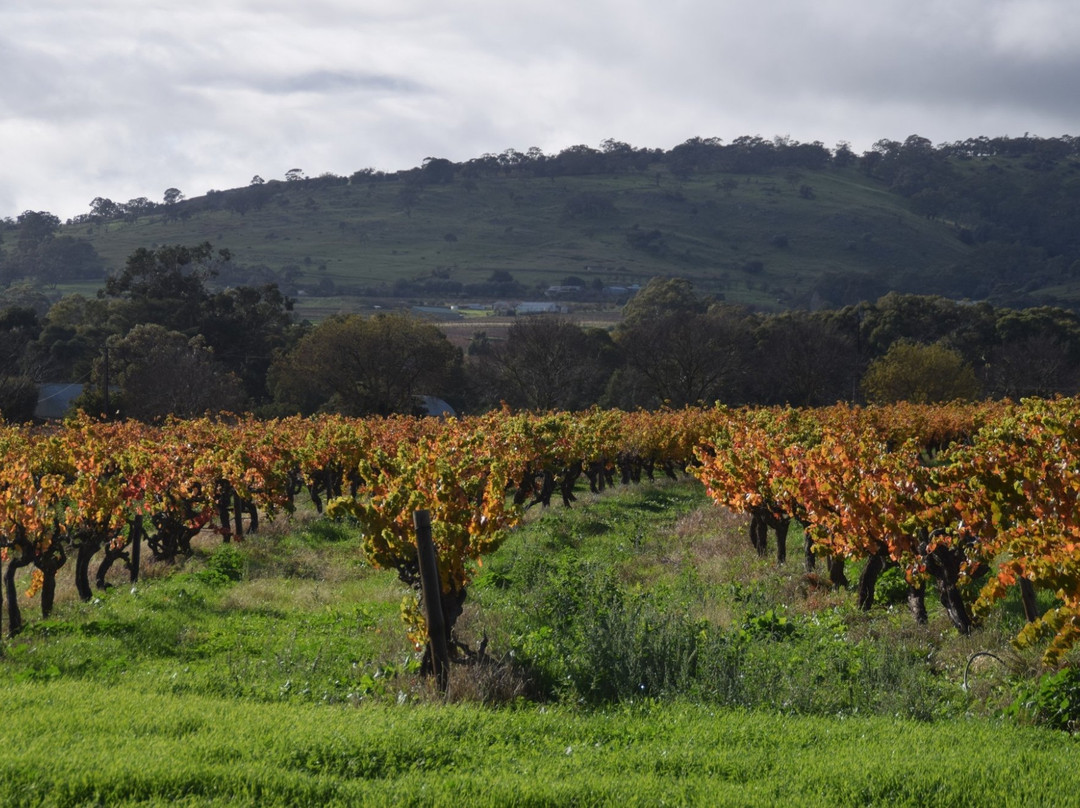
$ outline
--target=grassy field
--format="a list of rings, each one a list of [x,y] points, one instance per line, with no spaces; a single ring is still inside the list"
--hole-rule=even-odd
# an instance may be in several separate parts
[[[1037,673],[1037,651],[1018,653],[1008,645],[1021,620],[1015,602],[993,615],[971,637],[960,637],[933,607],[928,626],[913,625],[887,577],[878,588],[883,601],[868,614],[854,609],[852,593],[831,591],[792,563],[782,568],[752,553],[742,522],[709,504],[696,484],[663,482],[581,497],[575,509],[530,510],[526,524],[479,568],[458,632],[474,649],[487,638],[485,663],[455,666],[445,702],[418,673],[418,662],[397,617],[405,590],[392,575],[369,568],[356,553],[353,528],[302,514],[233,546],[206,539],[179,569],[148,565],[138,586],[121,582],[86,604],[66,590],[52,620],[31,617],[23,634],[0,644],[0,680],[5,692],[0,751],[0,805],[603,805],[1075,805],[1080,779],[1073,736],[1035,724],[1035,712],[1010,707]]]
[[[6,686],[5,744],[0,760],[0,798],[6,806],[163,804],[188,805],[668,805],[978,806],[1075,804],[1080,778],[1075,762],[1077,747],[1070,737],[969,719],[929,725],[878,717],[843,720],[707,708],[689,704],[642,704],[585,713],[570,706],[496,709],[465,705],[372,705],[352,710],[292,703],[273,705],[200,696],[174,697],[137,691],[121,682],[110,686],[76,681]]]

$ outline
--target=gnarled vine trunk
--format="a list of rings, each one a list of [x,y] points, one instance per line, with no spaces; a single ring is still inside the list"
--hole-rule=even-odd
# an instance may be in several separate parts
[[[884,554],[878,553],[869,557],[859,580],[857,591],[857,602],[860,610],[869,611],[873,606],[875,595],[876,582],[880,575],[888,567],[888,559]]]
[[[926,569],[934,579],[937,587],[940,601],[957,630],[963,634],[969,634],[973,625],[961,596],[958,585],[960,569],[965,557],[962,552],[943,545],[938,545],[933,551],[925,555]]]
[[[23,624],[18,602],[18,595],[15,584],[15,577],[18,570],[32,563],[34,559],[34,547],[22,536],[17,534],[12,543],[20,552],[17,556],[9,557],[8,566],[4,573],[4,594],[6,595],[9,626],[8,633],[10,637],[16,636],[21,630]]]
[[[38,554],[34,561],[35,566],[41,571],[43,577],[40,595],[42,617],[46,619],[50,616],[54,605],[56,586],[56,574],[66,563],[67,557],[62,545],[55,539],[46,550]]]

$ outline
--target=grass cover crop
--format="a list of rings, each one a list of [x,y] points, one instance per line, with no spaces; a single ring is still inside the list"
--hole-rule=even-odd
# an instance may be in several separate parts
[[[1008,647],[1024,617],[1011,600],[970,635],[958,635],[932,602],[927,625],[915,625],[884,595],[869,613],[794,565],[778,567],[748,546],[745,521],[713,505],[697,482],[656,483],[582,495],[574,508],[535,508],[478,572],[459,625],[470,641],[486,636],[490,667],[456,666],[446,704],[420,680],[415,652],[400,631],[398,612],[406,589],[397,576],[364,563],[355,528],[306,513],[228,546],[209,538],[177,569],[150,563],[142,580],[81,603],[71,587],[58,590],[55,614],[0,645],[0,683],[6,698],[0,749],[0,805],[563,805],[567,804],[866,805],[937,805],[1068,804],[1077,794],[1076,742],[1069,734],[1028,724],[1054,701],[1053,726],[1071,726],[1053,682],[1035,686],[1039,652]],[[976,650],[992,650],[999,659],[966,665]]]
[[[981,806],[1015,804],[1069,804],[1080,787],[1076,742],[1068,736],[981,720],[926,724],[882,718],[847,719],[781,716],[676,703],[649,703],[599,711],[581,711],[569,706],[498,709],[468,705],[370,705],[357,709],[299,704],[272,705],[200,696],[179,698],[78,681],[18,684],[5,688],[7,716],[0,766],[0,802],[8,806],[147,805],[511,805],[622,804]]]

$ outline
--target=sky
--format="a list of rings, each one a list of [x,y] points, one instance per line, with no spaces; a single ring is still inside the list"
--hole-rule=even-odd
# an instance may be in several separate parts
[[[860,154],[878,140],[920,135],[937,144],[975,137],[1080,135],[1080,5],[1074,0],[550,0],[170,0],[3,0],[0,4],[0,218],[47,210],[64,219],[89,211],[93,198],[161,200],[167,187],[191,196],[248,185],[255,175],[278,180],[295,167],[308,176],[413,168],[430,156],[462,161],[488,153],[537,147],[550,154],[580,143],[598,148],[608,137],[639,147],[668,149],[692,137],[780,136],[834,147],[843,140]]]

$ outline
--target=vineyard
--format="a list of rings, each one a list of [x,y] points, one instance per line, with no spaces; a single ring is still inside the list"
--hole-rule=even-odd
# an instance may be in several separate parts
[[[263,421],[242,417],[166,422],[159,426],[98,422],[82,417],[58,427],[5,427],[0,434],[0,514],[8,633],[15,636],[23,626],[15,573],[32,566],[32,589],[46,618],[52,610],[58,574],[72,567],[78,596],[88,601],[116,563],[126,564],[134,581],[143,551],[167,562],[191,553],[191,540],[202,531],[216,531],[226,543],[258,530],[260,519],[291,512],[302,494],[331,517],[357,521],[365,558],[418,590],[420,581],[413,531],[413,512],[429,510],[440,567],[443,614],[450,637],[469,583],[484,555],[497,547],[530,507],[557,498],[570,507],[580,486],[595,491],[660,475],[698,477],[717,504],[750,515],[750,540],[763,555],[771,532],[776,538],[778,561],[785,562],[787,529],[793,521],[803,526],[805,569],[812,574],[820,562],[833,586],[846,587],[845,562],[865,559],[856,594],[860,608],[871,608],[878,576],[891,566],[903,570],[913,619],[926,621],[925,590],[934,590],[957,630],[966,634],[1010,586],[1020,587],[1028,623],[1016,640],[1019,645],[1045,642],[1044,661],[1054,664],[1080,635],[1080,400],[1062,399],[946,406],[833,407],[813,410],[713,408],[655,412],[600,411],[542,414],[499,412],[459,420],[303,418]],[[411,639],[421,647],[425,621],[415,600],[403,610]],[[1054,593],[1056,606],[1039,614],[1034,593],[1040,589]]]

